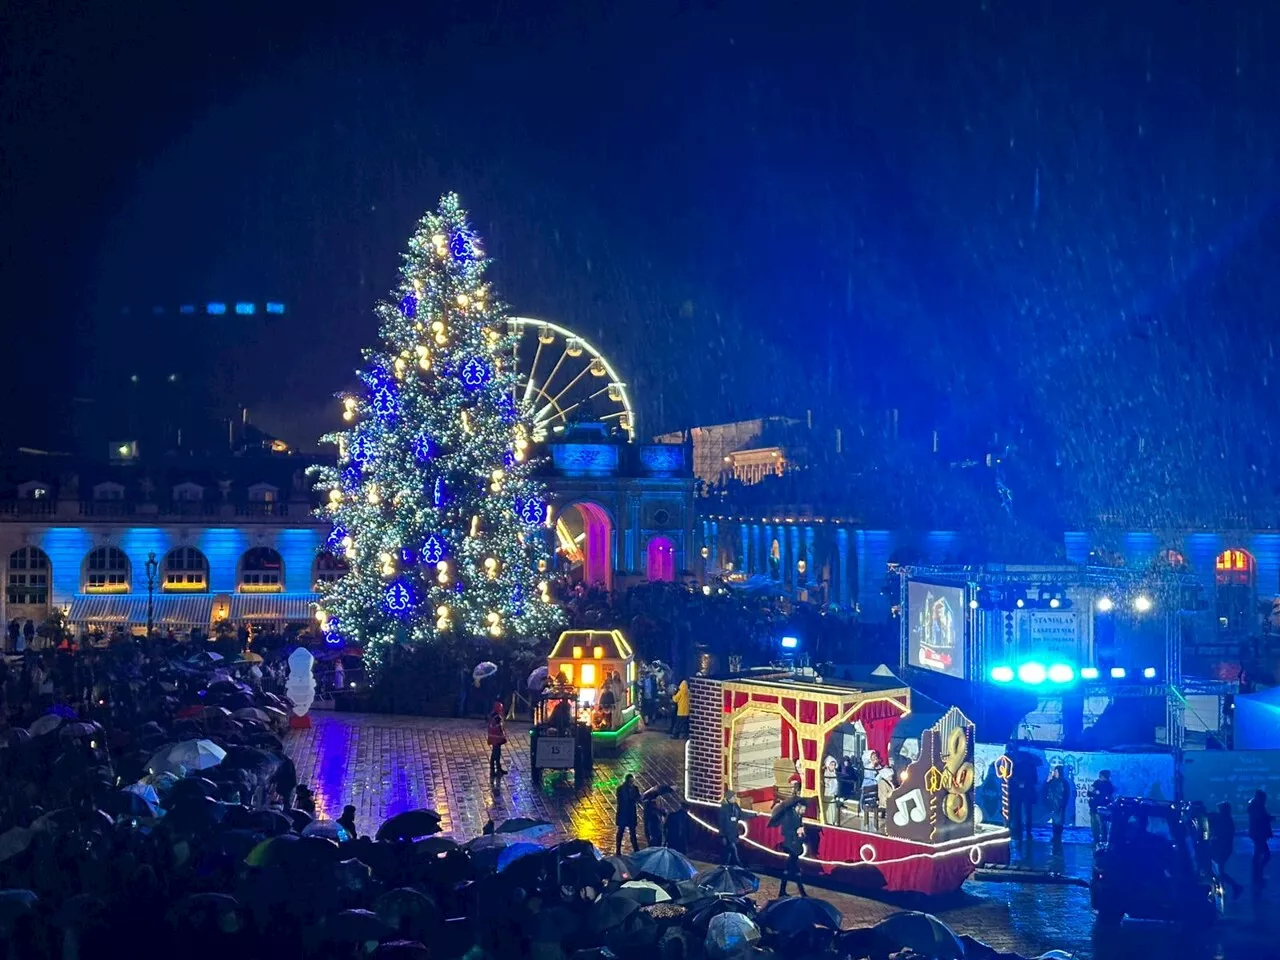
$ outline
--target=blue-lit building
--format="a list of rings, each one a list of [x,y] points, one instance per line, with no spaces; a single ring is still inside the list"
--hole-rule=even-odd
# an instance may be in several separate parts
[[[153,613],[157,630],[207,629],[218,620],[278,627],[312,621],[318,583],[341,576],[342,561],[320,550],[329,531],[312,513],[318,501],[305,473],[313,458],[282,455],[227,457],[207,462],[181,456],[147,461],[131,444],[121,444],[112,457],[95,460],[33,455],[17,456],[0,466],[0,557],[4,558],[6,588],[0,601],[0,621],[41,621],[58,608],[78,627],[141,629],[148,618],[148,561],[154,558]],[[562,572],[571,577],[616,588],[645,579],[672,580],[687,571],[693,521],[693,483],[684,446],[620,443],[588,434],[549,443],[545,480],[558,517],[556,531]]]

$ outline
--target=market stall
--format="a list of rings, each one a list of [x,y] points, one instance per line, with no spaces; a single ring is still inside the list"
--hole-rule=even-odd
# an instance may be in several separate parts
[[[780,867],[780,830],[769,825],[769,814],[781,803],[798,803],[803,813],[806,851],[802,866],[857,887],[939,894],[954,891],[978,865],[1007,862],[1009,836],[1006,829],[982,823],[974,802],[973,725],[955,707],[938,715],[922,702],[932,721],[925,729],[904,729],[910,736],[896,736],[899,723],[912,714],[912,690],[898,682],[843,684],[776,669],[722,678],[696,678],[691,682],[692,704],[685,793],[701,824],[714,833],[716,808],[731,789],[745,815],[744,855]]]
[[[548,674],[578,688],[578,702],[588,714],[597,749],[606,751],[620,745],[625,738],[638,729],[640,720],[637,701],[637,674],[634,652],[620,630],[571,630],[562,632],[548,658]]]

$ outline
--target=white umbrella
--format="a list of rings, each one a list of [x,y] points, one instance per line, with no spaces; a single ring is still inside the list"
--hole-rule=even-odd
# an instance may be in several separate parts
[[[47,714],[38,718],[29,726],[28,731],[33,737],[43,735],[54,731],[64,723],[64,718],[56,714]]]
[[[534,670],[528,677],[527,686],[529,690],[537,692],[543,690],[546,684],[549,672],[547,666],[543,665]]]
[[[635,899],[643,904],[651,904],[669,901],[672,899],[669,893],[658,884],[647,880],[630,880],[621,885],[620,891],[637,891],[633,894],[622,894],[631,899]]]
[[[203,739],[184,741],[161,748],[148,762],[147,768],[152,775],[167,772],[182,774],[187,771],[208,769],[220,763],[227,755],[223,749],[211,741]]]
[[[476,666],[473,671],[473,678],[478,681],[494,675],[498,672],[498,667],[495,663],[488,661],[483,661]]]

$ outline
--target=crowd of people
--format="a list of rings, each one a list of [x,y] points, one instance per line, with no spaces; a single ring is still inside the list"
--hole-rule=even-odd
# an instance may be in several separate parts
[[[0,722],[6,726],[0,747],[0,940],[12,960],[90,960],[136,949],[198,958],[361,957],[395,958],[576,957],[712,957],[802,953],[832,957],[887,957],[918,940],[926,957],[937,933],[928,922],[842,932],[840,914],[824,901],[785,897],[764,905],[753,898],[759,882],[736,861],[701,873],[680,851],[688,843],[675,818],[649,817],[656,809],[627,777],[618,831],[630,833],[632,855],[607,857],[583,840],[538,845],[552,825],[524,818],[493,823],[469,842],[440,835],[441,816],[430,810],[406,811],[361,836],[354,805],[333,820],[323,819],[281,747],[292,705],[285,699],[282,663],[248,655],[233,661],[183,643],[124,638],[101,649],[28,651],[0,661]],[[501,776],[502,710],[494,709],[488,726],[495,776]],[[637,850],[636,805],[644,806],[648,846]]]

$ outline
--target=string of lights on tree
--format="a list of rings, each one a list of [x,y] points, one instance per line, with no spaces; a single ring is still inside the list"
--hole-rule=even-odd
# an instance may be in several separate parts
[[[343,418],[350,426],[324,439],[338,445],[337,466],[316,467],[317,485],[329,498],[320,512],[333,524],[326,548],[347,561],[347,572],[323,588],[318,620],[330,644],[359,643],[376,675],[393,643],[544,638],[560,620],[546,578],[551,555],[544,529],[553,522],[543,487],[531,476],[531,413],[515,401],[517,373],[513,356],[518,335],[484,279],[487,262],[455,194],[447,194],[420,222],[404,256],[401,284],[392,301],[378,304],[381,346],[365,351],[361,393],[343,397]]]

